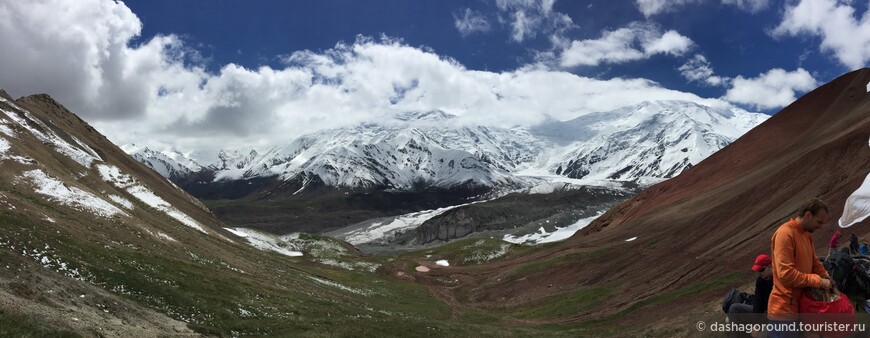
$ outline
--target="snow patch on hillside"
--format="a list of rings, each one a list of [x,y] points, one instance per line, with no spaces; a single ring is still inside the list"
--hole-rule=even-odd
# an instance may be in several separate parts
[[[70,136],[78,145],[78,147],[67,142],[41,121],[28,112],[24,110],[24,118],[13,112],[0,108],[0,110],[15,122],[30,132],[36,138],[45,143],[50,144],[60,153],[70,158],[84,166],[89,168],[93,161],[102,161],[95,151],[74,137]]]
[[[117,204],[131,211],[134,207],[132,203],[128,200],[120,196],[116,195],[109,195],[108,198]]]
[[[0,133],[1,133],[9,137],[13,138],[15,137],[15,133],[12,129],[8,127],[7,122],[4,120],[0,120]]]
[[[6,158],[8,152],[11,148],[11,147],[10,143],[3,138],[0,138],[0,159]]]
[[[312,276],[309,276],[312,280],[318,283],[340,289],[349,292],[364,296],[370,296],[374,295],[374,292],[370,290],[353,288],[345,286],[341,284],[328,280]]]
[[[150,190],[137,182],[132,176],[122,173],[119,168],[111,165],[105,165],[101,164],[96,166],[103,180],[114,185],[119,188],[124,189],[130,194],[146,204],[160,211],[177,220],[183,224],[204,233],[208,233],[197,221],[175,208],[171,204],[155,194]]]
[[[176,240],[172,237],[168,235],[167,234],[162,232],[158,232],[158,236],[165,239],[171,241],[171,242],[175,242],[178,240]]]
[[[52,200],[80,211],[86,211],[107,218],[119,214],[127,214],[107,201],[95,195],[81,189],[74,187],[70,187],[61,181],[48,175],[38,169],[23,172],[22,177],[30,181],[35,186],[34,191],[40,194],[48,196]]]

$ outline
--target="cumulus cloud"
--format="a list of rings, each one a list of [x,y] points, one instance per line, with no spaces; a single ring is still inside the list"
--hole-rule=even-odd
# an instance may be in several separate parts
[[[283,66],[251,69],[231,63],[214,73],[206,72],[191,55],[197,54],[176,36],[158,36],[136,45],[130,43],[141,31],[141,22],[124,4],[101,0],[36,2],[4,2],[0,7],[0,86],[16,96],[46,91],[117,143],[159,144],[184,151],[271,145],[287,142],[305,133],[367,121],[382,120],[398,112],[440,110],[460,116],[457,123],[483,123],[502,126],[527,125],[541,121],[545,115],[567,120],[590,112],[606,111],[648,100],[687,100],[715,106],[729,105],[723,100],[701,98],[693,94],[668,89],[646,79],[594,79],[544,68],[526,67],[514,71],[494,72],[472,70],[425,47],[412,47],[397,39],[363,37],[321,52],[299,51],[285,56]],[[666,53],[679,49],[679,40],[660,33],[649,39],[637,39],[633,44],[643,53]],[[551,10],[552,1],[541,10]]]
[[[842,64],[853,69],[864,67],[870,57],[870,10],[864,12],[861,16],[860,22],[855,16],[856,12],[849,1],[823,0],[801,0],[795,5],[787,6],[782,22],[773,31],[773,36],[799,36],[803,34],[821,37],[821,50],[832,52]]]
[[[698,82],[710,86],[721,86],[726,84],[731,79],[715,75],[711,63],[702,54],[696,54],[684,64],[678,68],[682,76],[691,82]]]
[[[703,2],[706,0],[636,0],[638,10],[647,17],[662,13],[675,11],[680,7],[690,4]],[[752,13],[757,13],[768,8],[770,4],[770,0],[721,0],[722,4],[735,6],[742,10]]]
[[[723,99],[733,102],[750,106],[760,109],[768,109],[786,106],[794,101],[798,92],[806,92],[817,87],[818,83],[809,72],[801,68],[791,72],[776,68],[762,74],[755,78],[746,78],[739,76],[733,79],[732,86],[726,93]]]
[[[499,18],[500,22],[509,24],[512,30],[511,39],[516,42],[522,42],[528,39],[534,38],[539,34],[551,35],[550,40],[562,40],[565,32],[576,27],[572,20],[568,15],[554,11],[553,8],[556,0],[496,0],[496,5],[499,11]]]
[[[659,27],[654,24],[633,22],[626,27],[611,31],[604,31],[599,39],[578,40],[572,42],[570,46],[562,52],[559,64],[563,67],[588,66],[596,66],[603,63],[621,63],[648,58],[657,54],[681,55],[691,49],[694,44],[692,40],[672,30],[662,33]]]
[[[476,33],[484,33],[490,31],[490,24],[484,16],[480,12],[474,11],[469,8],[465,8],[460,14],[456,13],[453,14],[454,20],[454,25],[463,37]]]
[[[84,1],[80,2],[54,1],[14,1],[0,3],[0,40],[4,46],[0,50],[0,77],[6,82],[14,81],[14,85],[4,84],[18,94],[47,92],[90,115],[121,118],[143,114],[145,105],[149,100],[147,93],[155,88],[147,87],[157,80],[164,83],[170,90],[191,81],[195,84],[204,75],[201,69],[183,67],[178,61],[185,58],[185,50],[176,36],[159,36],[136,48],[128,48],[127,43],[141,32],[141,21],[124,4],[111,1]]]

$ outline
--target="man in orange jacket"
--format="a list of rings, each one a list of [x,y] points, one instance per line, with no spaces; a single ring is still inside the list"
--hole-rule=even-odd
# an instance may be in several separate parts
[[[828,207],[821,199],[814,198],[800,208],[797,216],[780,226],[771,238],[771,248],[774,286],[768,304],[768,317],[771,324],[783,324],[787,325],[797,321],[799,314],[798,304],[804,288],[811,287],[831,289],[832,285],[829,275],[816,254],[812,241],[812,233],[827,223]],[[770,337],[784,337],[799,336],[799,332],[786,332],[775,327]]]

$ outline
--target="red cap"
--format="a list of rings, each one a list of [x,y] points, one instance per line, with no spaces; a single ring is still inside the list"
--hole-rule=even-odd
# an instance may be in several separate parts
[[[753,271],[760,272],[767,266],[771,264],[772,262],[771,258],[766,254],[761,254],[755,259],[755,263],[752,268]]]

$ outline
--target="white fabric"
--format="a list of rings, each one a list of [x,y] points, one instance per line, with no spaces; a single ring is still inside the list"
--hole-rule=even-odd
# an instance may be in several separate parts
[[[839,220],[839,225],[842,229],[848,227],[864,220],[870,215],[870,174],[868,174],[861,186],[847,198],[844,208],[843,214]]]

